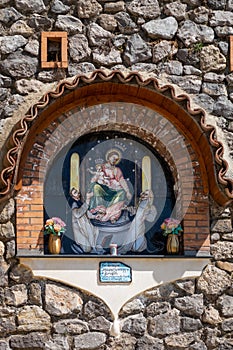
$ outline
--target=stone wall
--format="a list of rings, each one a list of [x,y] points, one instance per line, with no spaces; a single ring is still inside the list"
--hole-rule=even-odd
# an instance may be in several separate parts
[[[194,97],[194,100],[215,116],[214,121],[224,132],[223,137],[231,148],[232,144],[232,75],[229,69],[229,37],[232,33],[232,1],[228,0],[216,1],[209,0],[204,3],[198,0],[175,1],[175,2],[155,0],[148,2],[138,0],[130,1],[102,1],[91,0],[78,2],[70,0],[58,1],[37,0],[32,3],[27,0],[3,0],[0,5],[0,41],[1,68],[0,85],[1,121],[2,126],[7,125],[6,120],[11,117],[24,101],[31,98],[33,94],[39,94],[46,89],[46,84],[84,72],[103,67],[114,69],[143,71],[152,72],[179,86]],[[40,69],[40,35],[41,31],[68,31],[68,41],[69,63],[67,69]]]
[[[210,120],[218,129],[218,134],[225,147],[225,154],[231,166],[232,160],[233,104],[232,86],[233,76],[229,69],[229,35],[233,35],[233,2],[229,0],[186,0],[178,1],[136,0],[130,1],[60,0],[2,0],[0,4],[0,70],[0,113],[2,129],[0,139],[2,145],[13,125],[32,103],[55,83],[67,77],[101,68],[143,71],[150,72],[179,86],[193,97],[194,101],[211,114]],[[233,288],[232,284],[233,256],[232,207],[221,208],[211,201],[211,252],[213,256],[212,264],[207,266],[198,280],[188,279],[174,282],[146,291],[126,304],[120,312],[121,336],[116,338],[109,334],[114,331],[113,321],[108,309],[102,301],[89,294],[55,282],[35,279],[27,268],[18,264],[15,254],[15,217],[14,198],[0,205],[0,350],[19,349],[117,349],[175,349],[200,349],[233,349],[232,333],[233,329]],[[40,31],[68,31],[69,51],[69,64],[67,69],[40,69]],[[228,176],[232,176],[231,167]]]
[[[199,279],[187,278],[153,288],[142,293],[124,305],[119,314],[119,325],[115,325],[109,309],[102,301],[87,293],[52,281],[33,278],[31,271],[24,266],[15,265],[10,271],[9,282],[1,282],[0,327],[0,350],[16,349],[85,350],[146,350],[150,349],[165,350],[204,350],[209,349],[228,350],[232,349],[233,300],[232,281],[233,263],[218,261],[217,263],[206,267]],[[117,326],[122,331],[118,337],[113,336]]]

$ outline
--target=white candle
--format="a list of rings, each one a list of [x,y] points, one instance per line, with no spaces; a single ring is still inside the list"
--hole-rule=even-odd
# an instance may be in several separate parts
[[[71,157],[70,164],[70,191],[73,187],[74,188],[78,190],[79,190],[79,168],[80,158],[78,153],[73,153]]]
[[[142,191],[149,190],[151,190],[151,160],[149,156],[144,156],[142,160]]]

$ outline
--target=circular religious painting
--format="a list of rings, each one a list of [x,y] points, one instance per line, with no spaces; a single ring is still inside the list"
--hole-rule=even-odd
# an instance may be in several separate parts
[[[53,163],[45,184],[45,217],[51,216],[56,205],[56,212],[65,219],[67,225],[65,233],[62,238],[62,254],[95,255],[109,255],[112,244],[116,246],[119,255],[161,255],[165,253],[164,238],[161,232],[160,226],[164,219],[170,216],[174,206],[175,200],[173,190],[174,183],[172,175],[167,165],[161,156],[145,142],[140,139],[125,132],[113,131],[103,131],[86,134],[80,137],[67,149],[59,154]]]

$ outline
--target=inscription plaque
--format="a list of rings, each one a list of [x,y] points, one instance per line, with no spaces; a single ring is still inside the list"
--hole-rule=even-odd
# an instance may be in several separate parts
[[[110,282],[111,283],[128,283],[132,281],[132,274],[131,267],[123,263],[119,262],[100,262],[99,269],[99,278],[100,282],[106,283]]]

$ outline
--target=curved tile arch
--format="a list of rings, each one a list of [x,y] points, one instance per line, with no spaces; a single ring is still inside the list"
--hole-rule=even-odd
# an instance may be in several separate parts
[[[191,103],[191,97],[172,84],[162,82],[154,76],[137,72],[126,73],[119,71],[114,71],[96,70],[90,74],[77,76],[72,80],[67,80],[60,83],[57,87],[55,91],[49,91],[35,104],[31,107],[26,115],[16,124],[6,145],[7,152],[4,161],[4,167],[1,173],[1,201],[13,194],[13,191],[18,189],[20,185],[18,174],[20,160],[23,154],[28,147],[24,148],[29,139],[27,135],[31,136],[33,131],[33,127],[44,111],[50,108],[54,114],[54,105],[60,111],[66,107],[68,109],[72,100],[79,99],[79,104],[85,100],[90,105],[98,103],[98,96],[94,94],[93,89],[89,91],[91,87],[103,84],[110,83],[109,87],[108,95],[117,94],[115,84],[125,96],[121,95],[122,99],[133,95],[133,100],[139,103],[144,101],[148,106],[161,108],[177,114],[173,121],[176,126],[182,129],[182,124],[186,123],[186,130],[183,125],[183,132],[189,133],[190,137],[198,143],[200,148],[199,151],[203,156],[210,183],[209,187],[212,195],[216,202],[222,205],[228,204],[233,198],[233,179],[225,177],[230,164],[223,157],[224,147],[221,141],[217,140],[216,131],[215,127],[206,123],[206,113],[204,109],[200,108],[194,108]],[[215,152],[208,146],[208,142],[202,138],[203,134],[207,137],[210,144],[215,148]],[[217,178],[213,166],[212,151],[214,154],[214,158],[217,169]],[[102,91],[106,94],[106,89]],[[185,122],[185,118],[190,117]]]

